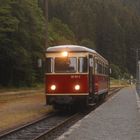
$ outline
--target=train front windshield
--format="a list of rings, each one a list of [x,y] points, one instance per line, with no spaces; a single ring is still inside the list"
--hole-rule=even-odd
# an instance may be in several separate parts
[[[57,57],[53,58],[47,58],[46,61],[46,72],[49,73],[55,72],[56,73],[77,73],[75,72],[83,73],[87,73],[88,67],[87,57],[78,57],[80,58],[72,57]]]
[[[77,58],[72,57],[60,58],[59,57],[57,58],[56,56],[55,61],[55,72],[58,73],[75,73],[77,70]]]

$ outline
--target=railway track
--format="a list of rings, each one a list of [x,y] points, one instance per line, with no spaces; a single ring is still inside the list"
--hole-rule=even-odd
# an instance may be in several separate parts
[[[41,119],[37,121],[27,125],[19,128],[7,133],[0,136],[0,140],[18,140],[20,139],[25,140],[29,139],[27,140],[33,140],[37,138],[38,136],[48,132],[53,129],[55,128],[53,127],[60,125],[60,124],[64,124],[64,122],[70,121],[72,119],[77,117],[79,115],[77,114],[73,114],[69,113],[65,114],[64,112],[60,112],[58,113],[58,112],[51,115],[44,117]]]
[[[56,132],[63,128],[65,126],[69,125],[70,123],[70,126],[82,118],[91,111],[98,107],[100,105],[96,105],[91,109],[86,112],[82,113],[76,113],[60,112],[54,113],[50,115],[46,116],[41,119],[29,124],[13,130],[4,134],[0,135],[0,140],[43,140],[48,139],[51,134]],[[117,92],[122,88],[114,88],[110,90],[110,94],[108,95],[107,100]]]
[[[114,87],[112,88],[110,88],[108,95],[108,97],[112,96],[121,89],[124,87],[116,87],[118,88]]]

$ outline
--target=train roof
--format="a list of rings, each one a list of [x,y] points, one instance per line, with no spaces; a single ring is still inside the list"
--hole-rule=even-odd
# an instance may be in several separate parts
[[[76,52],[87,52],[96,53],[96,51],[83,46],[73,45],[59,45],[61,46],[57,46],[49,47],[47,50],[47,52],[58,52],[63,51]]]
[[[94,50],[91,49],[83,46],[73,45],[60,45],[58,46],[54,46],[47,48],[46,52],[47,50],[48,54],[49,52],[52,53],[64,51],[73,52],[87,52],[96,54],[102,58],[103,59],[107,61],[107,60]]]

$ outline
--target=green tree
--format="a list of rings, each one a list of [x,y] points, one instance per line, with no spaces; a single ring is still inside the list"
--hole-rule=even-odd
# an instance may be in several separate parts
[[[92,41],[88,39],[83,39],[80,43],[81,46],[85,46],[92,49],[96,49],[95,43]]]
[[[118,79],[121,75],[122,77],[121,69],[117,66],[113,64],[110,64],[111,72],[111,77],[116,78],[114,79]]]
[[[5,0],[1,1],[0,8],[0,23],[2,23],[1,27],[0,28],[0,65],[0,84],[3,85],[18,85],[16,86],[25,85],[32,85],[33,82],[37,81],[38,74],[37,63],[37,59],[44,56],[43,55],[44,46],[43,44],[44,40],[45,22],[42,11],[41,10],[38,6],[38,1],[36,0],[29,0],[31,1],[26,0],[22,1],[16,0]]]
[[[61,20],[54,18],[50,21],[49,26],[49,45],[52,46],[57,45],[72,44],[76,44],[75,36],[74,34],[65,23],[64,25]]]

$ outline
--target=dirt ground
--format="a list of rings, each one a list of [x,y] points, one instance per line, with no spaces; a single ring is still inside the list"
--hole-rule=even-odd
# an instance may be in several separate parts
[[[27,93],[24,97],[24,95],[20,96],[19,95],[9,96],[1,96],[1,93],[0,96],[0,132],[1,132],[5,130],[13,127],[18,126],[21,124],[35,120],[35,119],[40,117],[46,114],[51,111],[52,111],[52,107],[49,107],[45,105],[45,96],[43,92],[41,93],[34,93],[27,95]]]

